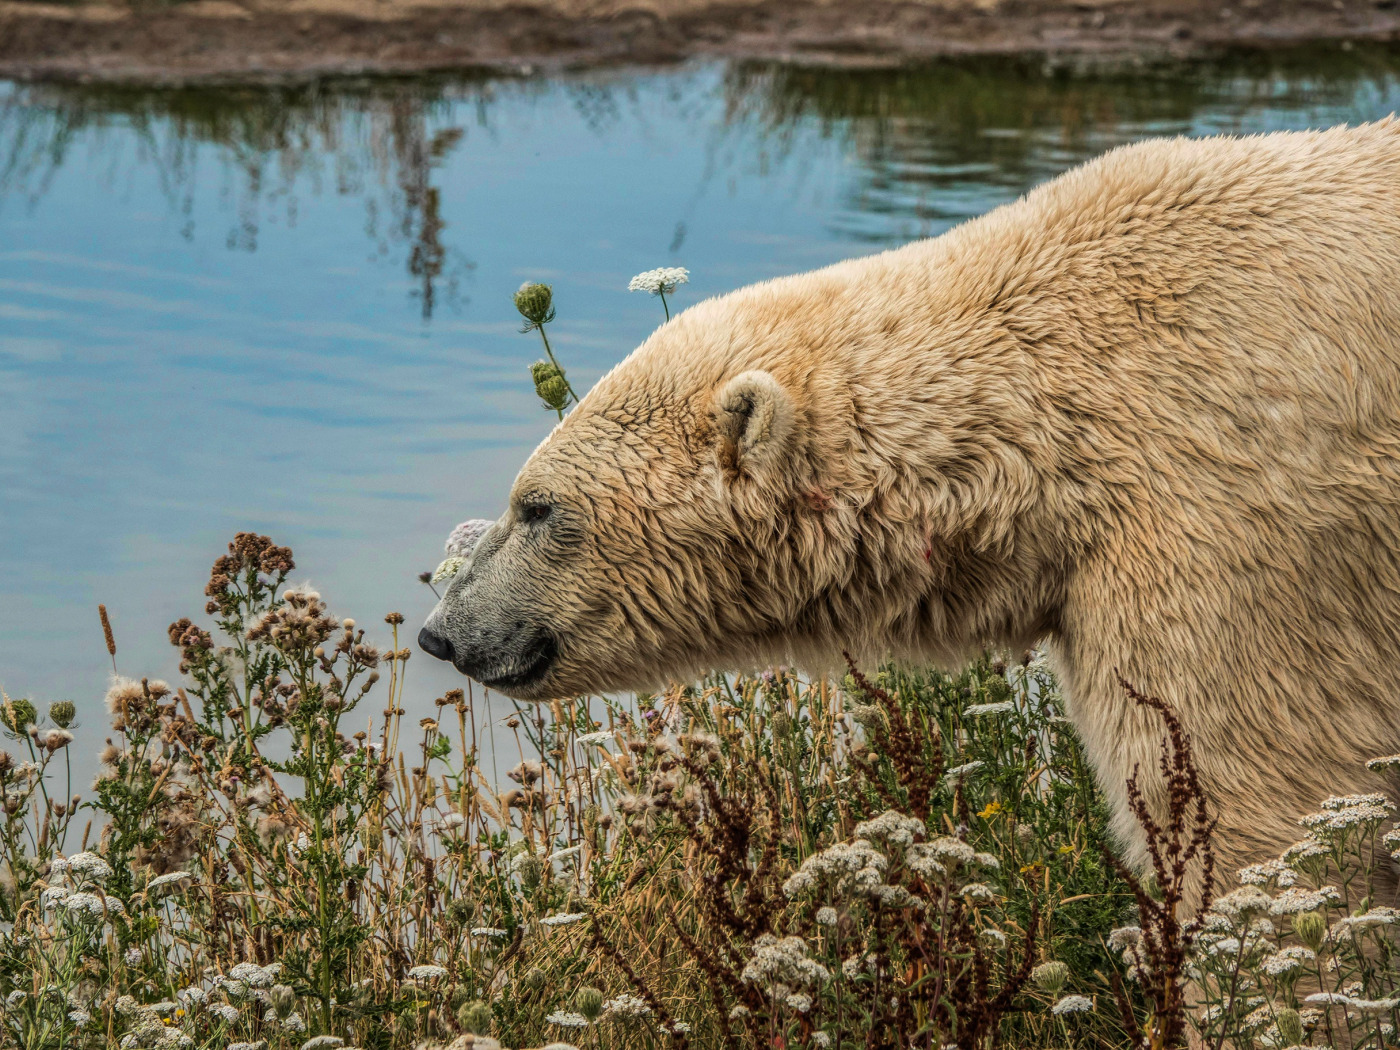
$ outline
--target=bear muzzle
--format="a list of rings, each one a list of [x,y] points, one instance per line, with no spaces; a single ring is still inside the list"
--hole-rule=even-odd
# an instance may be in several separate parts
[[[559,654],[557,642],[550,633],[541,629],[518,629],[499,642],[492,642],[479,635],[457,643],[430,625],[421,628],[418,638],[419,647],[430,655],[453,664],[458,671],[488,687],[522,699],[535,699],[533,687],[538,686],[548,674]]]

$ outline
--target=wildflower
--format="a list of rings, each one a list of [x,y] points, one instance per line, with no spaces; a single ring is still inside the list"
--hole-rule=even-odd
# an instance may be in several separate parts
[[[963,711],[964,716],[973,717],[988,715],[998,715],[1015,710],[1015,701],[1007,701],[971,705]]]
[[[344,1045],[343,1038],[330,1035],[320,1035],[312,1038],[302,1044],[301,1050],[333,1050]]]
[[[865,839],[857,838],[847,843],[838,843],[808,858],[784,883],[783,890],[790,899],[814,888],[822,877],[834,878],[838,894],[857,893],[869,894],[876,892],[883,883],[883,873],[888,865],[888,859]]]
[[[1294,944],[1263,958],[1261,965],[1264,972],[1272,976],[1283,976],[1301,968],[1303,964],[1315,960],[1315,952],[1309,948]]]
[[[667,1024],[661,1024],[662,1030],[674,1035],[690,1034],[691,1030],[691,1026],[686,1022],[679,1020],[675,1020]]]
[[[492,938],[497,939],[509,936],[508,930],[493,927],[476,927],[469,930],[472,936]]]
[[[556,850],[549,855],[548,860],[553,861],[560,861],[572,858],[578,856],[583,850],[582,844]]]
[[[65,896],[58,902],[62,907],[86,919],[102,921],[109,915],[122,915],[126,911],[120,901],[113,897],[103,897],[87,892],[75,892]]]
[[[824,906],[819,908],[816,914],[815,919],[818,925],[827,926],[835,926],[838,920],[838,916],[836,910],[829,906]]]
[[[124,961],[129,966],[134,966],[139,965],[142,959],[142,953],[139,948],[133,947],[127,949],[124,954]]]
[[[748,1007],[740,1004],[733,1007],[728,1015],[730,1020],[742,1020],[747,1019],[750,1015],[750,1011]]]
[[[1094,1007],[1090,999],[1081,995],[1069,995],[1058,1000],[1051,1008],[1053,1014],[1057,1016],[1063,1016],[1071,1014],[1092,1011]]]
[[[916,818],[905,816],[894,810],[888,810],[877,817],[857,824],[853,833],[857,839],[866,839],[906,848],[912,844],[916,838],[922,838],[925,833],[924,823]]]
[[[211,1007],[211,1012],[229,1024],[234,1024],[239,1020],[240,1012],[236,1007],[226,1004],[218,1004]],[[288,1018],[288,1023],[292,1018]],[[292,1016],[297,1017],[294,1013]]]
[[[1365,1015],[1375,1015],[1388,1013],[1400,1005],[1400,998],[1395,998],[1371,1000],[1352,998],[1348,1006]]]
[[[85,1010],[79,1009],[74,1009],[67,1014],[68,1020],[79,1028],[87,1026],[91,1021],[91,1014]]]
[[[234,965],[230,970],[228,976],[234,981],[242,983],[255,988],[269,987],[274,981],[276,972],[269,968],[265,968],[253,963],[244,962]]]
[[[74,737],[72,733],[65,729],[55,728],[49,730],[38,738],[38,742],[50,752],[55,752],[67,746],[73,741]]]
[[[984,761],[979,759],[945,770],[944,779],[950,783],[957,783],[964,779],[970,774],[985,765]]]
[[[260,1040],[255,1042],[237,1042],[228,1044],[227,1050],[266,1050],[267,1045],[265,1040]]]
[[[545,1019],[547,1023],[567,1028],[586,1028],[590,1022],[584,1016],[578,1013],[569,1011],[556,1011],[548,1015]]]
[[[37,710],[32,702],[27,699],[14,700],[0,693],[0,723],[13,735],[17,738],[21,735],[27,733],[29,727],[37,722]]]
[[[832,1040],[830,1035],[823,1031],[817,1031],[812,1033],[811,1038],[812,1045],[819,1050],[829,1050],[832,1044]]]
[[[452,579],[466,562],[465,558],[459,555],[452,555],[442,560],[430,577],[430,583],[441,583]]]
[[[1271,880],[1281,887],[1294,886],[1298,877],[1298,872],[1278,858],[1265,862],[1247,866],[1239,870],[1238,875],[1240,883],[1248,885],[1267,885]]]
[[[422,966],[416,966],[407,972],[410,980],[419,981],[431,980],[436,977],[447,977],[447,966],[434,966],[429,963]]]
[[[1400,754],[1369,759],[1365,764],[1368,770],[1379,772],[1383,770],[1400,766]]]
[[[558,913],[553,915],[542,918],[539,922],[543,925],[552,927],[570,924],[586,919],[587,913]]]
[[[466,557],[470,555],[486,532],[495,522],[483,519],[470,519],[459,524],[453,529],[445,544],[445,553],[450,556]]]
[[[72,876],[97,882],[105,882],[112,874],[112,869],[102,858],[89,851],[84,851],[67,859],[66,866],[67,870]]]
[[[615,734],[611,731],[600,731],[581,735],[575,738],[575,743],[580,746],[584,747],[595,746],[601,746],[615,739]]]
[[[1289,888],[1275,897],[1269,907],[1269,912],[1275,916],[1288,914],[1295,915],[1302,912],[1312,912],[1329,905],[1340,903],[1341,895],[1335,887],[1328,885],[1316,890],[1310,890],[1299,887]]]
[[[1329,935],[1334,940],[1339,940],[1345,933],[1365,931],[1384,925],[1394,924],[1400,916],[1400,912],[1388,907],[1379,907],[1358,915],[1349,916],[1338,920],[1333,926]]]
[[[1212,905],[1213,910],[1233,920],[1247,920],[1252,916],[1270,910],[1273,900],[1256,885],[1248,884],[1217,899]]]
[[[286,1031],[292,1033],[303,1033],[306,1029],[305,1023],[298,1012],[294,1012],[281,1021],[281,1027]]]
[[[687,269],[678,267],[662,267],[639,273],[629,281],[628,291],[644,291],[654,295],[670,294],[681,284],[688,283],[689,273]]]
[[[969,883],[961,888],[958,892],[959,896],[963,896],[975,901],[993,901],[997,898],[991,887],[983,883]]]
[[[805,943],[800,937],[790,936],[780,939],[770,934],[762,934],[754,943],[754,954],[741,972],[741,980],[747,983],[782,984],[796,986],[808,986],[827,979],[829,974],[825,967],[809,957]]]
[[[157,876],[146,886],[146,892],[148,893],[165,886],[181,882],[194,877],[192,873],[184,871],[178,871]]]
[[[651,1014],[651,1008],[641,999],[635,996],[624,994],[614,999],[604,1002],[602,1006],[603,1013],[610,1016],[625,1017],[645,1017]]]
[[[1031,972],[1032,979],[1041,990],[1052,996],[1057,996],[1064,987],[1069,977],[1069,966],[1062,961],[1049,961],[1036,966]]]
[[[805,1014],[811,1009],[812,1003],[812,999],[810,995],[803,993],[790,993],[784,1000],[786,1005],[797,1012]]]
[[[1308,836],[1286,849],[1280,857],[1284,862],[1294,862],[1328,855],[1330,851],[1327,846],[1312,836]]]
[[[27,998],[27,993],[22,990],[14,990],[5,999],[7,1006],[14,1008],[20,1005]]]

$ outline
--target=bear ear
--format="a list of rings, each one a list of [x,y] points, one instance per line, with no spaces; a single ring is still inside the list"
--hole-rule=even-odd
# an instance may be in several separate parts
[[[748,371],[732,378],[720,389],[716,403],[716,418],[719,443],[718,454],[721,466],[728,477],[742,474],[754,475],[780,461],[791,442],[794,428],[795,408],[789,392],[767,371]]]

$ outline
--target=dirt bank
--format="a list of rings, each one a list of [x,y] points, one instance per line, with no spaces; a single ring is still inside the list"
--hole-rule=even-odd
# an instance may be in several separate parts
[[[469,67],[532,69],[626,62],[659,62],[700,55],[782,58],[850,64],[888,63],[938,55],[1025,52],[1101,55],[1153,53],[1182,55],[1224,46],[1268,46],[1324,38],[1400,40],[1400,9],[1394,0],[1229,0],[1207,3],[1190,0],[925,0],[918,2],[874,0],[535,0],[201,0],[161,7],[106,2],[63,4],[0,0],[0,77],[165,81],[298,77],[361,72],[393,73]]]

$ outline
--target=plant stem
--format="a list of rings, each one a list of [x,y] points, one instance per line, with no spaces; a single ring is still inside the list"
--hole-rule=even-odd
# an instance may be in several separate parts
[[[561,378],[563,378],[569,393],[577,404],[580,399],[570,384],[564,371],[558,362],[553,353],[546,335],[544,325],[536,325],[541,336],[545,349],[550,361],[559,371]],[[559,410],[561,420],[564,413]]]

